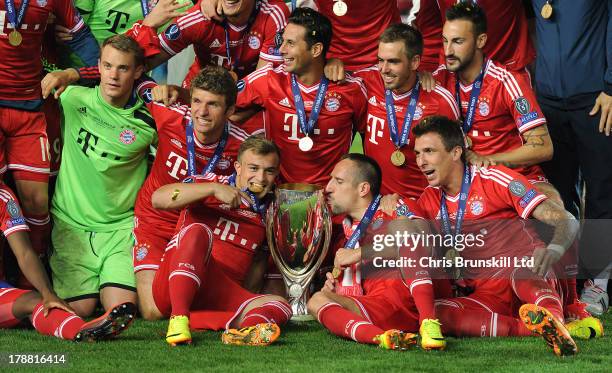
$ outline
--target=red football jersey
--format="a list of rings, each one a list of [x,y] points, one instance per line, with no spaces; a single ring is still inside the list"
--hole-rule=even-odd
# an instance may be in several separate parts
[[[401,14],[402,22],[413,26],[419,30],[423,36],[424,46],[419,71],[432,71],[436,69],[440,62],[440,52],[443,46],[441,34],[442,34],[443,17],[441,15],[437,0],[398,0],[398,6]]]
[[[529,35],[527,18],[522,0],[477,0],[478,5],[484,10],[487,20],[487,42],[484,48],[484,52],[487,57],[497,61],[507,69],[514,71],[522,70],[535,59],[536,54]],[[446,10],[460,0],[438,0],[444,24]],[[440,63],[444,62],[444,55],[442,51]]]
[[[368,101],[367,126],[363,141],[365,154],[375,159],[383,170],[381,194],[396,193],[407,197],[418,198],[428,184],[423,174],[417,165],[414,150],[414,137],[411,131],[409,137],[409,143],[400,149],[407,159],[402,166],[394,166],[391,162],[391,155],[396,149],[390,135],[387,120],[385,104],[385,88],[378,69],[374,66],[360,71],[354,74],[362,79],[367,89]],[[451,93],[444,88],[438,85],[430,94],[421,88],[411,128],[415,126],[423,118],[430,115],[443,115],[455,120],[459,118],[459,111]],[[393,94],[399,135],[401,134],[401,130],[412,91],[399,95]]]
[[[147,106],[156,123],[159,139],[155,158],[149,174],[138,194],[135,205],[135,217],[140,218],[146,217],[147,224],[157,220],[160,225],[166,225],[173,230],[180,212],[171,210],[160,210],[153,208],[151,201],[152,194],[160,187],[167,184],[179,182],[188,177],[186,134],[185,129],[191,114],[188,106],[174,105],[167,107],[160,103],[148,102]],[[245,131],[230,122],[228,140],[221,157],[213,171],[217,175],[231,175],[234,171],[234,163],[237,159],[237,155],[240,144],[250,135]],[[196,172],[200,174],[214,153],[219,142],[205,145],[200,143],[194,135],[196,158]]]
[[[80,15],[74,6],[72,0],[41,0],[37,1],[30,1],[19,29],[23,39],[22,43],[16,47],[9,44],[8,35],[13,30],[7,13],[5,0],[0,3],[0,100],[35,100],[41,98],[41,90],[40,83],[42,76],[41,48],[47,23],[50,13],[54,14],[57,18],[56,23],[64,26],[74,33],[84,27],[84,23]],[[18,11],[22,2],[21,0],[14,0],[16,11]]]
[[[485,155],[510,151],[523,145],[522,133],[545,124],[546,120],[538,104],[534,93],[529,82],[525,80],[524,75],[508,71],[489,59],[485,68],[485,74],[475,113],[472,127],[468,134],[472,142],[472,148],[475,152]],[[447,71],[445,65],[441,65],[434,73],[434,78],[455,95],[456,83],[456,74]],[[472,89],[472,85],[466,86],[460,84],[462,111],[465,118]],[[527,167],[517,168],[514,170],[533,179],[543,174],[539,166],[535,165]]]
[[[348,271],[344,271],[338,279],[339,285],[346,287],[353,286],[353,280],[362,285],[364,295],[368,295],[386,287],[392,287],[399,286],[404,292],[409,289],[401,282],[397,281],[399,277],[396,277],[392,274],[379,274],[373,278],[362,278],[360,268],[354,266]],[[380,209],[375,212],[373,217],[364,237],[370,237],[374,234],[382,234],[388,233],[380,228],[383,224],[398,218],[400,216],[404,216],[410,219],[423,219],[423,213],[415,200],[409,199],[399,199],[395,212],[390,215]],[[343,222],[344,242],[335,245],[335,248],[339,248],[344,247],[354,231],[358,226],[361,220],[356,220],[346,217]],[[419,284],[427,283],[431,284],[431,280],[426,273],[421,273],[422,277],[410,279],[406,279],[410,288]],[[355,247],[359,247],[364,238],[362,237]],[[356,268],[356,274],[351,274],[351,271]],[[350,277],[345,275],[350,273]],[[385,272],[390,271],[387,268]]]
[[[486,259],[494,257],[514,257],[531,256],[535,248],[545,247],[536,234],[523,219],[528,219],[536,207],[546,199],[545,195],[539,193],[524,176],[503,166],[493,166],[486,168],[478,168],[471,166],[472,183],[469,191],[461,234],[482,234],[484,245],[474,244],[461,251],[461,256],[467,259]],[[427,187],[417,202],[427,218],[435,222],[439,231],[441,226],[440,206],[442,193],[441,189],[436,187]],[[459,193],[454,196],[446,196],[446,202],[453,232],[458,207]],[[499,270],[493,267],[493,271]]]
[[[229,69],[237,59],[236,73],[242,77],[255,70],[259,58],[271,62],[279,63],[283,61],[277,49],[277,44],[280,45],[278,37],[286,25],[289,12],[287,7],[282,0],[260,0],[260,9],[253,23],[248,31],[248,35],[243,35],[247,25],[238,27],[229,23],[230,61],[227,57],[227,49],[224,26],[220,23],[204,17],[201,12],[199,4],[190,9],[186,14],[174,20],[159,36],[159,42],[164,51],[173,56],[193,43],[195,49],[197,69],[208,64],[224,66]]]
[[[218,265],[236,282],[242,283],[250,267],[255,250],[265,242],[266,237],[265,228],[261,216],[252,210],[250,201],[243,199],[240,208],[234,209],[212,197],[194,203],[182,210],[176,228],[176,233],[180,232],[183,228],[195,223],[206,225],[213,232],[213,244],[212,255]],[[193,178],[195,183],[212,182],[229,184],[229,177],[208,174],[204,176],[197,176]],[[176,246],[176,238],[170,241],[169,248]]]
[[[305,152],[298,149],[298,142],[304,136],[301,132],[294,103],[289,72],[285,72],[283,64],[275,69],[270,64],[252,73],[244,80],[238,83],[240,92],[237,101],[237,108],[247,108],[254,104],[265,109],[265,127],[266,137],[274,141],[281,150],[280,176],[283,182],[301,182],[324,185],[329,181],[331,171],[342,155],[347,153],[350,147],[354,131],[362,132],[366,116],[366,92],[361,80],[348,76],[344,85],[330,82],[312,138],[314,145],[310,151]],[[298,83],[308,117],[320,84],[308,87]]]
[[[377,61],[378,38],[389,25],[401,22],[396,0],[359,1],[349,0],[344,1],[348,9],[345,15],[339,16],[334,13],[333,6],[337,0],[315,0],[316,9],[331,20],[332,25],[333,37],[327,58],[338,58],[343,61],[346,69],[350,71],[355,71],[369,66]]]

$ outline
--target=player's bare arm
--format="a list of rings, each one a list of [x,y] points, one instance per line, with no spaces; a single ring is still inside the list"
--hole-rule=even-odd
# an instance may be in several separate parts
[[[553,202],[546,200],[536,207],[531,215],[538,220],[554,228],[553,236],[550,242],[546,248],[542,248],[534,250],[534,266],[533,271],[542,276],[548,271],[553,264],[559,260],[566,250],[573,242],[579,230],[579,223],[572,215],[557,204]]]
[[[470,150],[466,153],[466,157],[469,163],[479,167],[485,167],[492,165],[500,164],[510,168],[525,167],[538,164],[547,161],[551,159],[553,155],[553,145],[546,125],[543,125],[527,131],[522,134],[524,142],[522,146],[511,151],[487,155],[482,155]]]
[[[169,21],[185,14],[185,11],[179,11],[179,9],[184,7],[184,5],[175,0],[160,0],[146,17],[143,21],[143,25],[153,28],[155,31]],[[158,54],[146,58],[145,66],[147,71],[154,68],[170,59],[171,55],[162,50]]]
[[[37,254],[32,249],[28,234],[25,232],[15,232],[6,238],[17,260],[19,267],[28,281],[36,288],[43,298],[44,314],[46,316],[51,308],[58,308],[74,313],[73,309],[65,302],[56,295],[51,286],[49,279],[43,266]]]
[[[69,68],[65,70],[54,71],[46,75],[41,81],[42,95],[46,99],[52,92],[55,99],[58,99],[61,94],[69,85],[74,83],[78,81],[80,77],[79,72],[73,68]]]
[[[185,207],[204,198],[210,197],[214,197],[220,201],[229,204],[232,208],[236,208],[240,206],[241,199],[243,198],[248,200],[248,196],[235,187],[228,185],[210,182],[212,183],[177,183],[164,185],[154,192],[152,196],[152,204],[154,208],[165,210],[168,209],[180,209]]]

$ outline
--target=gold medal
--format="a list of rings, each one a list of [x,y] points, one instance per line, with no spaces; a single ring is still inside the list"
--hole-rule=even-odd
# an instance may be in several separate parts
[[[250,183],[248,187],[249,191],[250,191],[256,194],[263,192],[264,188],[261,184],[257,183]]]
[[[391,156],[391,163],[395,166],[399,167],[403,165],[405,162],[405,155],[398,149],[394,151]]]
[[[335,279],[337,279],[341,273],[341,269],[337,267],[334,267],[332,271],[332,277]]]
[[[333,11],[335,15],[340,17],[345,15],[346,14],[348,10],[348,6],[347,5],[343,0],[339,0],[334,3],[333,7]]]
[[[470,149],[472,145],[472,141],[471,138],[469,138],[466,134],[465,139],[465,147],[468,149]]]
[[[229,73],[231,77],[232,77],[235,82],[239,81],[238,80],[238,76],[236,72],[232,70],[230,70]]]
[[[8,36],[9,44],[16,47],[20,45],[21,44],[23,39],[21,34],[16,30],[14,30],[10,32]]]
[[[544,19],[548,19],[552,16],[553,12],[553,8],[549,1],[546,1],[541,10],[541,15]]]
[[[450,261],[451,263],[451,267],[447,268],[447,272],[451,275],[452,279],[457,280],[461,277],[461,269],[456,266],[455,264],[456,260],[455,258],[460,257],[459,253],[456,249],[452,248],[451,248],[445,253],[444,257],[445,259]]]

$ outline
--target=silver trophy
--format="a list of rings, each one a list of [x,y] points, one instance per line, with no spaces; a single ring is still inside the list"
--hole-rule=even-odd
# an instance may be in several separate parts
[[[273,259],[283,278],[287,290],[288,298],[293,310],[292,320],[300,321],[313,319],[308,313],[306,305],[310,295],[309,286],[326,255],[329,247],[331,236],[331,216],[320,187],[315,185],[294,183],[279,185],[275,191],[275,198],[267,211],[266,222],[268,243]]]

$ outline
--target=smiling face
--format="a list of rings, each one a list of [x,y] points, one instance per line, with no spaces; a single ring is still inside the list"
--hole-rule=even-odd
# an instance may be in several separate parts
[[[416,72],[420,62],[420,56],[415,56],[412,58],[408,58],[404,42],[399,41],[393,42],[380,42],[378,48],[378,69],[382,77],[385,88],[391,90],[406,91],[410,89],[413,81],[412,78]]]
[[[274,185],[275,180],[279,172],[279,156],[275,153],[271,153],[263,155],[255,153],[252,149],[248,149],[240,156],[240,160],[235,162],[236,178],[236,186],[239,188],[248,188],[252,190],[263,190],[256,195],[261,198],[271,191]]]
[[[232,114],[234,110],[234,106],[227,108],[224,95],[216,94],[202,89],[194,88],[191,93],[191,114],[195,133],[200,141],[207,136],[211,136],[220,135],[227,120],[228,116]]]
[[[292,73],[299,75],[305,72],[311,64],[314,58],[313,50],[317,44],[313,45],[311,49],[305,39],[305,35],[306,29],[302,26],[289,23],[286,27],[283,33],[283,41],[279,50],[283,58],[286,71]]]
[[[101,76],[100,87],[102,96],[109,104],[119,107],[123,107],[128,100],[132,92],[134,81],[140,77],[144,68],[143,66],[136,66],[135,57],[131,53],[118,50],[111,45],[106,45],[102,50],[98,65],[99,71]]]
[[[425,176],[430,186],[437,187],[444,187],[450,185],[452,173],[457,167],[462,168],[461,154],[462,152],[461,147],[456,147],[447,152],[445,147],[442,138],[438,133],[430,132],[422,135],[415,139],[415,144],[414,151],[416,155],[416,161],[418,166]]]
[[[253,4],[255,0],[221,0],[222,7],[223,13],[226,17],[235,17],[246,11]]]
[[[460,72],[467,68],[474,60],[477,49],[482,49],[486,42],[486,34],[482,34],[477,36],[474,33],[474,25],[470,21],[462,19],[457,19],[452,21],[446,21],[443,28],[443,44],[445,56],[445,65],[448,70],[454,72]]]

